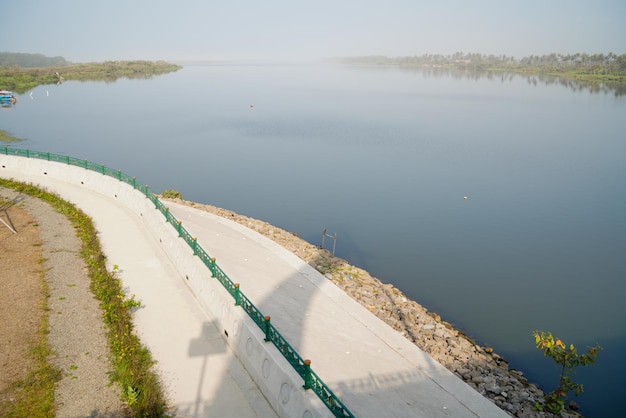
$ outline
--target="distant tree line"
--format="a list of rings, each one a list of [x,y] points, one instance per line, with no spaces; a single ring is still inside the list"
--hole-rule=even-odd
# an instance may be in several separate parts
[[[618,55],[613,53],[603,54],[589,54],[585,53],[565,54],[532,55],[518,60],[514,57],[503,55],[485,55],[477,53],[468,53],[458,52],[451,55],[429,54],[418,56],[389,57],[381,56],[344,57],[332,60],[345,64],[411,66],[435,68],[452,68],[482,71],[505,71],[529,74],[539,74],[586,78],[597,77],[626,82],[626,54]]]
[[[0,66],[5,67],[35,68],[42,67],[62,67],[70,64],[62,56],[52,57],[48,57],[41,54],[18,53],[0,52]]]

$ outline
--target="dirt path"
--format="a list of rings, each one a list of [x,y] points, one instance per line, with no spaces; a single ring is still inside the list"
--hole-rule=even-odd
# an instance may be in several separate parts
[[[90,281],[80,254],[81,245],[70,222],[45,202],[0,187],[0,196],[16,203],[0,214],[0,218],[14,227],[16,234],[0,223],[0,343],[0,401],[14,397],[10,382],[22,378],[27,371],[29,348],[37,334],[43,311],[43,279],[47,283],[49,294],[47,301],[49,317],[48,340],[54,355],[48,360],[61,371],[62,377],[55,387],[56,417],[123,417],[126,411],[120,399],[119,390],[116,385],[109,385],[108,373],[110,369],[109,356],[100,307],[90,291]]]
[[[34,219],[24,210],[15,207],[6,211],[0,210],[0,218],[21,233],[15,235],[8,227],[0,223],[0,319],[0,389],[0,405],[7,401],[11,402],[15,396],[15,391],[12,387],[12,382],[25,379],[32,363],[29,349],[38,339],[38,331],[43,314],[42,305],[44,300],[43,283],[43,268],[40,262],[41,252],[39,233]],[[0,406],[0,415],[4,416],[5,412]]]

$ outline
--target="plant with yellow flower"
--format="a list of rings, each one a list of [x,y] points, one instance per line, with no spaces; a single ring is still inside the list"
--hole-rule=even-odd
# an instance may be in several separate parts
[[[579,354],[573,344],[568,347],[559,339],[555,339],[552,334],[541,331],[534,331],[533,334],[537,348],[543,351],[544,355],[553,359],[555,363],[561,366],[561,373],[558,387],[554,390],[545,396],[546,401],[545,408],[552,413],[558,414],[564,409],[565,401],[569,392],[574,392],[576,396],[583,393],[583,385],[576,383],[571,380],[571,376],[574,372],[574,368],[580,366],[586,366],[590,364],[594,364],[599,351],[603,348],[599,345],[589,348],[588,352],[584,354]]]

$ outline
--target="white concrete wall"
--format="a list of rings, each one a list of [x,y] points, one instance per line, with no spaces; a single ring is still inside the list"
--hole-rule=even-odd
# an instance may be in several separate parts
[[[108,176],[82,168],[44,160],[0,154],[0,177],[36,184],[51,192],[59,194],[47,179],[59,180],[81,188],[86,188],[113,199],[130,208],[135,215],[141,219],[176,267],[180,275],[171,280],[183,280],[209,316],[213,318],[218,328],[225,331],[223,336],[229,345],[279,416],[308,418],[333,416],[312,390],[304,391],[302,379],[272,344],[264,341],[265,335],[240,307],[234,305],[234,300],[217,279],[211,277],[211,272],[191,250],[172,225],[166,222],[163,215],[148,198],[128,184]],[[72,202],[79,208],[81,202]]]

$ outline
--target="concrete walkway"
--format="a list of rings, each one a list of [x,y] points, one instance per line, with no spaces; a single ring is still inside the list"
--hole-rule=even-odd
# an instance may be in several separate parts
[[[178,417],[276,417],[275,413],[256,385],[225,342],[210,316],[203,311],[172,264],[168,256],[145,228],[140,216],[119,204],[116,200],[79,186],[48,177],[27,175],[9,170],[0,170],[0,176],[38,185],[47,190],[58,194],[81,209],[92,218],[99,233],[99,238],[110,268],[114,265],[119,266],[119,275],[128,294],[134,294],[143,306],[133,314],[136,329],[142,341],[150,350],[166,388],[168,397]]]
[[[272,316],[272,323],[303,358],[311,359],[313,369],[356,417],[509,417],[505,413],[372,314],[299,258],[265,237],[236,223],[197,209],[168,202],[166,206],[234,282],[240,283],[242,292],[265,314]],[[0,176],[42,185],[78,206],[93,218],[109,263],[119,265],[121,277],[128,293],[137,295],[143,306],[134,316],[138,332],[155,357],[169,393],[181,416],[248,416],[271,417],[275,413],[227,345],[211,318],[200,306],[158,241],[153,238],[138,214],[121,205],[115,199],[76,185],[41,175],[24,174],[20,169],[12,170],[10,164],[0,169]]]

